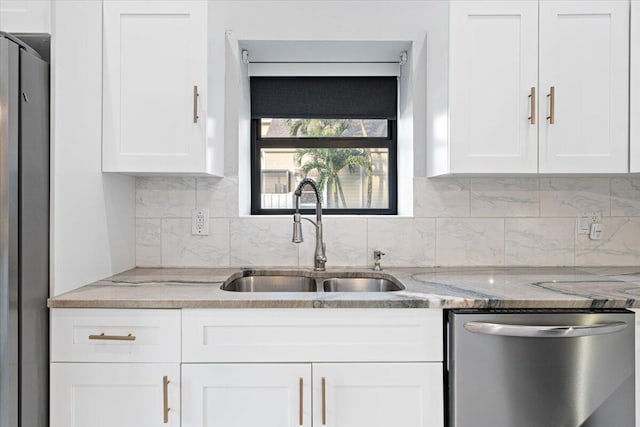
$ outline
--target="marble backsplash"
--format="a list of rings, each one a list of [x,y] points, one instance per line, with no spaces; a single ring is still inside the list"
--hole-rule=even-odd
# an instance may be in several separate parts
[[[362,267],[372,265],[372,253],[376,248],[385,251],[383,266],[506,266],[534,265],[539,266],[640,265],[640,177],[555,177],[414,179],[414,217],[324,217],[328,265]],[[238,178],[139,177],[136,181],[136,265],[143,267],[311,266],[314,252],[314,233],[311,224],[304,223],[305,242],[298,245],[291,243],[292,220],[288,217],[242,217],[238,215]],[[592,241],[585,235],[576,235],[576,214],[594,211],[602,212],[604,231],[602,240]],[[210,234],[206,236],[191,236],[191,210],[197,207],[210,209]]]

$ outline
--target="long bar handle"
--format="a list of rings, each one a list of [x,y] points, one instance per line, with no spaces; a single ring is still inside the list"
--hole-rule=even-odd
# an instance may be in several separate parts
[[[550,93],[546,96],[549,98],[549,116],[547,116],[547,120],[548,119],[550,124],[555,124],[555,87],[551,85],[550,89]]]
[[[88,339],[91,340],[99,340],[122,341],[134,341],[136,340],[136,336],[135,336],[130,333],[129,334],[125,336],[115,335],[107,335],[104,333],[102,333],[98,335],[89,335]]]
[[[531,87],[529,97],[528,95],[530,102],[530,116],[527,118],[530,120],[530,124],[535,125],[536,123],[536,89],[535,87]]]
[[[463,325],[468,332],[498,336],[525,337],[540,338],[568,338],[616,333],[624,330],[627,326],[627,322],[617,321],[616,322],[596,324],[587,326],[577,325],[548,326],[538,325],[520,325],[480,322],[468,322]]]
[[[324,376],[322,379],[322,425],[326,425],[326,379]]]
[[[304,410],[303,403],[303,388],[304,382],[303,377],[299,378],[299,425],[302,426],[303,424],[303,408]]]
[[[197,123],[199,118],[198,111],[198,99],[199,95],[198,90],[198,86],[194,84],[193,91],[193,123]]]
[[[170,410],[168,400],[168,386],[170,382],[168,379],[168,376],[164,376],[163,379],[163,423],[166,424],[169,422],[169,412]]]

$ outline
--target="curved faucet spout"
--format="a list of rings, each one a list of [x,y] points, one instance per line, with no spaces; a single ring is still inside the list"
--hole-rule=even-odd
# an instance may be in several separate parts
[[[294,224],[292,241],[295,243],[300,243],[303,241],[301,219],[305,219],[312,223],[316,229],[316,245],[314,257],[314,271],[325,271],[326,255],[326,247],[323,241],[322,212],[321,199],[316,183],[311,179],[305,177],[299,184],[294,192],[295,202]],[[302,218],[299,212],[299,205],[303,187],[307,185],[311,186],[314,191],[316,198],[316,221],[306,218]]]
[[[315,193],[317,202],[321,202],[321,198],[316,184],[313,180],[309,178],[304,178],[299,184],[294,192],[295,196],[299,198],[301,196],[303,187],[307,185],[311,186]]]

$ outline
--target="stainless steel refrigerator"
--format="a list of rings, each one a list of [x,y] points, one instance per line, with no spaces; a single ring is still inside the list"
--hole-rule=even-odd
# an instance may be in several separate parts
[[[49,66],[34,49],[15,37],[0,32],[0,427],[43,427],[48,425],[48,316],[46,302],[49,292]]]

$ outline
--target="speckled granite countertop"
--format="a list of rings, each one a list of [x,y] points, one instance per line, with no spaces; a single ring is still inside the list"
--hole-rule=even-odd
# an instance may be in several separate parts
[[[241,270],[237,268],[199,269],[167,268],[160,269],[136,268],[50,299],[48,305],[53,308],[301,308],[414,308],[418,307],[433,308],[625,308],[640,307],[640,267],[548,268],[533,267],[499,268],[389,268],[382,272],[393,276],[407,288],[403,291],[380,293],[331,293],[319,292],[297,293],[280,292],[274,293],[248,293],[224,291],[219,288],[229,276]],[[330,269],[322,275],[330,278],[332,274],[374,273],[370,270]],[[245,270],[275,273],[279,269]],[[311,275],[311,270],[301,270]]]

